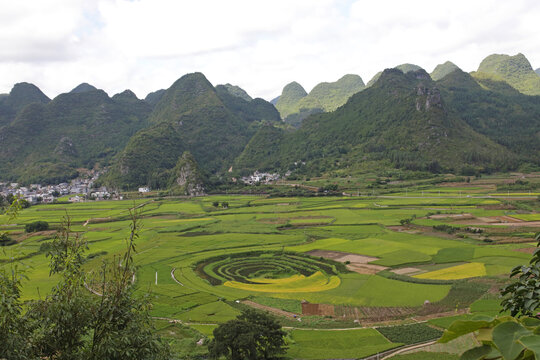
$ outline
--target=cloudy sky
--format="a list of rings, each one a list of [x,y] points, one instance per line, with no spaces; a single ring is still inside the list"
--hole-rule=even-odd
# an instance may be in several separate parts
[[[150,91],[168,87],[183,74],[201,70],[214,85],[229,82],[240,86],[254,96],[270,99],[279,95],[283,86],[293,80],[300,82],[308,91],[319,82],[336,80],[346,73],[359,74],[366,82],[379,70],[406,62],[415,63],[430,71],[439,63],[450,60],[466,71],[474,71],[484,57],[492,53],[515,54],[522,51],[536,69],[540,66],[540,0],[455,0],[451,1],[421,0],[191,0],[0,0],[0,94],[9,92],[14,83],[25,81],[37,84],[50,98],[70,90],[83,81],[105,90],[111,95],[129,88],[142,98]]]

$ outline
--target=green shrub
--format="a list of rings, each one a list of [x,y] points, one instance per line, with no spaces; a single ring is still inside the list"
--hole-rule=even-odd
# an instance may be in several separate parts
[[[48,230],[49,229],[49,225],[48,222],[44,221],[36,221],[25,225],[25,231],[28,233],[42,231]]]

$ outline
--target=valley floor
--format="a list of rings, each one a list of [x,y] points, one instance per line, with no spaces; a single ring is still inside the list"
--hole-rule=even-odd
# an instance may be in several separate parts
[[[29,280],[24,284],[23,298],[30,299],[45,295],[58,280],[50,275],[44,249],[55,231],[25,234],[24,225],[36,220],[48,221],[54,228],[67,213],[73,221],[73,230],[82,234],[88,243],[86,269],[90,272],[101,264],[101,260],[123,252],[129,227],[128,210],[137,206],[143,226],[135,260],[140,267],[136,275],[138,291],[151,293],[157,332],[173,341],[173,346],[181,355],[206,353],[206,347],[195,344],[201,339],[211,337],[213,329],[219,324],[235,318],[246,305],[270,310],[288,330],[289,357],[305,359],[360,358],[402,346],[436,339],[453,320],[481,314],[495,315],[500,311],[498,290],[507,280],[511,268],[528,262],[534,249],[533,234],[540,230],[539,194],[532,192],[496,192],[492,187],[473,182],[453,186],[423,185],[382,196],[282,197],[218,195],[188,199],[158,198],[31,206],[11,222],[0,216],[0,225],[18,244],[5,248],[0,258],[3,264],[12,256],[26,266]],[[412,354],[400,353],[395,359],[455,359],[470,343],[425,346]]]

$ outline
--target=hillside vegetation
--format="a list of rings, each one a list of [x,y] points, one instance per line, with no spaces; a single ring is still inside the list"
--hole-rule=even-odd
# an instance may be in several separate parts
[[[494,80],[505,81],[519,91],[528,95],[540,95],[540,78],[534,71],[530,63],[524,55],[520,53],[514,56],[494,54],[487,57],[482,61],[478,69],[478,73],[484,73],[492,76]]]
[[[355,95],[344,105],[334,112],[314,115],[305,120],[298,132],[286,133],[266,130],[257,136],[268,136],[273,138],[250,143],[238,160],[240,168],[248,168],[252,164],[263,164],[269,168],[272,161],[274,168],[289,169],[304,160],[310,172],[327,171],[334,169],[349,167],[370,159],[387,160],[396,166],[414,170],[445,171],[459,171],[465,165],[478,168],[507,168],[517,156],[483,135],[476,132],[450,108],[437,86],[423,69],[405,74],[398,69],[387,69],[372,87]],[[267,143],[280,144],[269,147]]]
[[[111,97],[87,83],[82,83],[69,92],[58,96],[52,101],[33,84],[17,83],[9,94],[0,94],[0,181],[17,181],[25,184],[62,182],[77,176],[79,169],[108,169],[102,182],[116,188],[131,189],[146,185],[158,189],[170,189],[177,166],[186,150],[192,155],[194,166],[208,186],[230,186],[233,177],[249,174],[256,170],[285,173],[291,171],[293,176],[314,177],[321,175],[344,176],[376,169],[402,169],[416,171],[474,174],[512,170],[535,171],[540,165],[540,95],[533,95],[540,86],[540,78],[523,55],[491,55],[480,64],[479,71],[468,74],[449,61],[437,66],[429,76],[419,65],[403,64],[379,73],[365,86],[359,75],[346,75],[335,82],[323,82],[314,87],[309,94],[296,81],[286,85],[281,96],[270,102],[252,97],[240,87],[229,84],[213,86],[202,73],[186,74],[168,88],[149,93],[142,101],[132,91],[126,90]]]
[[[0,97],[0,127],[9,124],[24,107],[30,104],[34,103],[47,104],[50,100],[37,86],[27,83],[19,83],[14,85],[10,93]]]
[[[457,70],[436,83],[457,117],[458,115],[477,132],[483,134],[517,154],[524,160],[538,165],[540,157],[540,97],[524,95],[511,87],[505,82],[494,80],[488,77],[482,78],[475,74],[475,78],[461,70]]]
[[[394,69],[398,69],[405,73],[422,69],[420,66],[412,64],[406,63],[394,67]],[[384,71],[381,71],[376,74],[373,77],[367,84],[366,87],[371,87],[379,79],[383,72]]]
[[[446,61],[445,63],[437,65],[433,71],[430,75],[433,80],[437,81],[443,78],[454,71],[460,69],[455,64],[449,61]]]
[[[354,94],[365,89],[365,84],[359,75],[347,74],[335,82],[324,82],[320,83],[313,88],[309,94],[296,82],[287,85],[283,90],[282,94],[277,101],[276,106],[285,122],[297,127],[301,124],[302,120],[312,114],[316,113],[333,111],[343,104]]]
[[[107,178],[109,184],[129,189],[144,185],[165,189],[169,184],[170,172],[184,151],[189,150],[201,168],[203,172],[213,173],[227,170],[232,165],[234,160],[242,151],[259,126],[265,122],[280,122],[279,115],[272,105],[261,99],[255,99],[248,102],[240,97],[231,94],[225,86],[214,88],[202,73],[192,73],[184,76],[175,82],[162,96],[149,117],[150,127],[139,132],[129,141],[124,150],[120,153]]]
[[[64,181],[77,175],[76,169],[81,167],[92,168],[96,165],[107,166],[111,159],[127,142],[136,131],[146,126],[151,107],[143,101],[137,99],[132,92],[123,93],[110,98],[102,89],[83,92],[73,92],[60,95],[50,102],[34,102],[21,109],[10,123],[0,129],[0,171],[5,179],[10,179],[25,183],[47,183]]]

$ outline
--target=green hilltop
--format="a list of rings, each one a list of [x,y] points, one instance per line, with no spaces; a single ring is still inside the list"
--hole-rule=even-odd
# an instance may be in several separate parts
[[[277,101],[276,106],[285,122],[295,126],[299,126],[302,120],[308,116],[314,113],[333,111],[337,108],[342,105],[354,94],[365,89],[365,84],[359,75],[347,74],[335,82],[322,82],[317,85],[307,94],[303,88],[296,82],[289,84],[283,89],[283,93]]]
[[[443,78],[454,71],[459,69],[460,68],[453,63],[449,61],[446,61],[445,63],[437,65],[433,71],[430,75],[433,80],[437,81]]]
[[[303,87],[299,83],[295,82],[291,82],[283,88],[282,93],[276,101],[275,106],[278,110],[282,118],[286,118],[290,114],[297,112],[297,105],[299,101],[307,95],[307,93]]]
[[[422,69],[420,66],[414,64],[406,63],[404,64],[398,65],[394,67],[394,69],[398,69],[405,73],[412,71],[416,71]],[[382,74],[382,70],[373,76],[373,77],[367,84],[365,88],[370,87],[379,79]]]
[[[485,74],[492,77],[495,80],[500,80],[505,81],[520,92],[529,95],[540,95],[540,77],[534,71],[530,63],[524,55],[520,53],[513,56],[497,54],[490,55],[482,61],[477,71],[479,77]]]
[[[81,93],[86,92],[99,90],[95,87],[87,83],[82,83],[80,84],[70,91],[70,93]]]
[[[244,100],[249,102],[249,101],[253,100],[246,91],[239,87],[228,83],[224,85],[217,85],[219,86],[223,86],[230,94],[241,98]]]
[[[32,84],[23,82],[15,84],[9,94],[4,94],[4,96],[0,97],[0,127],[7,124],[12,121],[21,110],[28,105],[34,103],[47,104],[50,100],[38,87]]]

